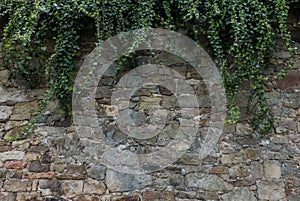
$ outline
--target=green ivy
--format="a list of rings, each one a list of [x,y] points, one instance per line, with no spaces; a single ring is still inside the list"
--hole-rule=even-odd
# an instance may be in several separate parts
[[[300,4],[298,0],[289,1],[283,0],[151,0],[37,0],[3,0],[0,4],[1,17],[8,17],[8,22],[5,26],[1,48],[5,66],[24,78],[30,87],[35,87],[44,80],[48,80],[45,84],[48,88],[40,113],[51,99],[55,97],[59,99],[67,114],[71,115],[71,105],[72,81],[74,77],[74,59],[79,49],[78,45],[79,31],[84,25],[83,21],[88,18],[93,20],[96,26],[98,43],[118,33],[139,28],[156,27],[162,27],[176,31],[180,30],[185,32],[191,38],[200,43],[202,36],[208,40],[207,48],[212,50],[213,57],[222,74],[229,104],[229,123],[235,123],[239,120],[240,109],[237,104],[237,93],[247,80],[252,91],[249,97],[249,114],[253,128],[262,133],[268,133],[273,126],[273,117],[264,94],[266,85],[269,81],[269,77],[263,74],[266,68],[274,68],[269,61],[277,59],[273,57],[278,38],[284,41],[284,49],[295,56],[295,51],[286,22],[290,5]],[[273,76],[276,78],[283,77],[293,64],[293,57],[285,63],[284,69]],[[52,50],[47,49],[52,42],[54,46]],[[19,138],[26,136],[28,132]]]

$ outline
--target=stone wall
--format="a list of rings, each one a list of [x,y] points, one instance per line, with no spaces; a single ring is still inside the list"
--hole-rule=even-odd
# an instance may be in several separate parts
[[[242,201],[270,200],[293,201],[300,200],[300,56],[299,51],[294,67],[284,80],[271,83],[267,93],[270,104],[275,115],[275,128],[273,134],[264,136],[259,135],[252,131],[246,121],[246,115],[242,114],[245,120],[235,125],[225,125],[223,133],[214,151],[201,161],[197,157],[197,140],[191,147],[178,161],[162,170],[142,175],[129,174],[116,172],[101,165],[90,158],[89,152],[94,152],[89,143],[80,141],[74,126],[64,126],[65,121],[56,101],[52,101],[49,105],[49,109],[39,125],[37,130],[26,139],[19,141],[8,141],[6,137],[12,135],[26,125],[38,108],[38,104],[42,97],[44,89],[29,90],[22,87],[19,81],[14,78],[8,70],[0,69],[0,200],[16,200],[20,201],[31,200],[75,200],[130,201],[175,200],[182,201],[205,200]],[[136,111],[146,110],[157,106],[171,111],[168,125],[158,137],[145,140],[133,140],[118,130],[113,124],[115,112],[110,106],[110,96],[115,83],[114,71],[112,69],[100,82],[96,96],[98,113],[108,143],[118,146],[130,144],[129,149],[134,153],[140,152],[145,153],[163,147],[173,139],[178,125],[176,118],[176,112],[177,102],[169,91],[162,87],[152,86],[139,90],[132,99],[130,107]],[[187,81],[195,90],[201,103],[201,113],[209,115],[211,111],[211,104],[207,96],[207,91],[200,77],[186,64],[169,54],[160,52],[154,58],[145,52],[136,56],[135,64],[140,65],[156,59],[173,68],[186,77]],[[81,51],[78,56],[79,66],[86,54],[92,50],[95,39],[93,31],[89,28],[82,31],[80,42]],[[242,90],[240,94],[240,105],[245,107],[247,90]],[[283,62],[290,56],[285,51],[277,51]],[[205,128],[208,119],[203,118],[200,122],[201,128]],[[131,69],[126,68],[121,71],[120,77]],[[296,41],[296,45],[300,51],[300,41]],[[138,117],[133,120],[138,121],[144,118]],[[201,135],[196,137],[201,141]]]

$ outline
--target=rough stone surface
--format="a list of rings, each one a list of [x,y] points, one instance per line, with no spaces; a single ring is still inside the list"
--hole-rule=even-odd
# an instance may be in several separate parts
[[[32,182],[28,180],[17,180],[13,179],[15,180],[9,180],[4,183],[3,188],[5,191],[10,192],[17,192],[30,191],[32,187]]]
[[[0,106],[0,122],[3,121],[8,120],[10,116],[12,113],[12,107],[4,106]]]
[[[5,163],[4,167],[8,169],[22,169],[26,167],[26,163],[22,161],[9,161]]]
[[[113,192],[124,191],[130,191],[140,189],[145,187],[152,184],[152,179],[150,175],[136,175],[123,173],[119,173],[111,170],[107,170],[106,175],[106,183],[109,190]]]
[[[257,199],[254,195],[253,192],[250,191],[249,188],[237,188],[230,192],[221,196],[223,200],[224,201],[257,201]]]
[[[158,52],[154,54],[147,51],[137,51],[134,63],[138,65],[158,62],[157,59],[168,65],[185,78],[185,85],[173,73],[166,75],[176,82],[168,88],[154,84],[160,80],[159,76],[152,77],[154,82],[139,87],[133,93],[129,102],[120,99],[121,108],[128,106],[131,111],[129,117],[126,111],[120,112],[112,102],[112,94],[116,92],[115,84],[135,66],[122,66],[117,77],[116,75],[117,67],[114,63],[106,72],[98,84],[95,107],[98,118],[97,126],[102,132],[95,132],[86,127],[80,129],[65,118],[57,100],[51,100],[35,131],[22,140],[10,141],[10,137],[16,136],[17,132],[21,130],[38,111],[45,89],[25,89],[25,83],[7,70],[0,68],[0,201],[70,201],[128,201],[159,200],[194,201],[198,200],[245,201],[300,201],[300,173],[299,169],[300,151],[300,87],[299,83],[300,63],[300,41],[294,43],[298,48],[295,64],[284,79],[275,81],[271,79],[282,67],[280,63],[286,63],[290,55],[282,47],[275,55],[279,57],[278,64],[263,72],[271,78],[266,88],[267,101],[274,116],[274,129],[267,135],[260,135],[251,128],[247,111],[247,104],[249,92],[249,83],[245,82],[237,95],[237,103],[240,108],[241,121],[236,124],[225,124],[222,134],[219,139],[215,139],[218,143],[206,158],[199,157],[200,149],[211,122],[220,118],[211,107],[219,97],[214,94],[216,88],[221,87],[213,85],[210,90],[209,84],[195,69],[179,58],[167,52]],[[195,141],[182,157],[160,170],[142,175],[136,175],[114,172],[95,159],[103,153],[102,145],[95,140],[102,136],[106,145],[118,150],[127,150],[134,154],[162,153],[164,147],[172,145],[181,122],[189,125],[196,124],[199,128]],[[136,139],[127,135],[126,131],[121,131],[116,121],[117,117],[125,118],[122,123],[141,125],[148,123],[164,123],[164,127],[159,134],[149,139]],[[80,32],[79,45],[80,49],[75,57],[76,69],[80,68],[88,53],[92,52],[96,40],[93,22],[85,22],[86,26]],[[186,90],[192,87],[200,104],[200,116],[196,108],[188,108],[188,113],[197,117],[192,119],[185,119],[182,108],[189,106],[193,96]],[[118,165],[122,162],[131,162],[135,165],[138,160],[146,164],[145,157],[137,157],[136,161],[131,158],[122,160],[110,154],[110,161]],[[289,23],[299,24],[299,8],[290,11]],[[187,92],[185,101],[180,105],[175,93],[178,89]],[[135,74],[148,79],[149,68]],[[291,30],[293,38],[298,38],[299,28],[295,27]],[[4,21],[0,19],[0,46]],[[120,94],[123,98],[129,93],[123,89]],[[208,58],[202,58],[201,63],[205,66]],[[47,50],[53,48],[54,44],[51,40]],[[81,120],[87,120],[90,116],[83,116]],[[278,45],[283,45],[284,41],[278,40]],[[159,69],[160,73],[165,74],[164,69]],[[207,94],[213,93],[212,100]],[[83,102],[82,109],[87,106]],[[2,59],[0,51],[0,66]],[[167,153],[167,157],[173,153]]]
[[[194,173],[190,173],[192,174],[188,174],[185,178],[185,180],[187,187],[195,187],[203,190],[212,191],[222,191],[224,192],[229,191],[233,189],[233,187],[231,184],[224,181],[219,177],[215,175],[206,175]]]
[[[143,194],[142,200],[145,201],[175,201],[174,193],[170,191],[145,191]]]
[[[281,164],[277,161],[265,161],[264,164],[264,170],[265,176],[266,178],[270,178],[279,179],[281,176]]]
[[[9,151],[1,153],[0,154],[0,161],[15,160],[23,160],[25,155],[25,153],[20,151]]]
[[[106,187],[104,183],[103,182],[91,179],[89,179],[84,182],[84,187],[83,189],[84,193],[89,193],[101,195],[102,194],[106,191]]]
[[[280,200],[286,200],[286,196],[284,186],[284,182],[282,181],[273,181],[261,180],[263,181],[259,181],[257,185],[258,189],[257,188],[258,198],[261,200],[275,201]]]

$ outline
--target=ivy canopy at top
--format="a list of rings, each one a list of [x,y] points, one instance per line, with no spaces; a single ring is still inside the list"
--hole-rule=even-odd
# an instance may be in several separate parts
[[[255,129],[262,133],[268,133],[272,127],[273,119],[264,93],[266,85],[270,78],[263,73],[265,68],[275,68],[276,65],[271,65],[270,60],[275,61],[274,52],[279,38],[283,43],[283,48],[293,54],[295,53],[286,22],[290,6],[300,5],[298,0],[289,1],[285,0],[103,0],[99,1],[88,0],[1,0],[0,5],[2,17],[8,19],[3,32],[2,54],[6,67],[20,75],[34,88],[41,78],[47,78],[49,89],[46,93],[44,101],[41,107],[41,113],[50,99],[54,97],[58,98],[66,111],[70,114],[71,108],[72,81],[74,76],[74,58],[78,50],[79,29],[84,27],[84,19],[91,18],[95,23],[97,34],[98,43],[120,32],[142,28],[153,27],[161,27],[173,30],[181,30],[194,40],[199,42],[202,37],[207,39],[207,47],[212,50],[212,54],[223,78],[229,105],[229,113],[230,117],[228,121],[234,123],[239,119],[239,108],[236,102],[236,95],[246,79],[249,83],[251,93],[249,100],[251,106],[249,112],[250,121]],[[287,71],[292,65],[292,59],[285,62],[279,71],[275,71],[274,77],[284,76]],[[46,50],[49,40],[55,41],[53,53]]]

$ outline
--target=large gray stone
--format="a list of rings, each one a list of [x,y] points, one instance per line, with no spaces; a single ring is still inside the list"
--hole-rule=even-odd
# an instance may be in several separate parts
[[[21,151],[9,151],[1,153],[0,154],[0,161],[13,160],[23,160],[25,155],[25,153]]]
[[[232,191],[228,193],[221,196],[223,200],[224,201],[257,201],[257,199],[254,195],[248,188],[244,187],[243,188],[239,188],[235,189]]]
[[[4,103],[8,101],[18,102],[22,102],[26,101],[26,97],[22,94],[24,94],[24,91],[14,88],[8,88],[10,89],[5,88],[2,86],[0,86],[0,95],[1,93],[0,99],[0,103]]]
[[[265,161],[264,164],[264,173],[266,178],[272,178],[279,179],[281,176],[281,164],[277,161]]]
[[[107,170],[106,175],[106,183],[109,190],[113,192],[119,192],[130,191],[140,189],[145,187],[151,185],[152,181],[152,179],[150,175],[146,175],[144,174],[140,175],[121,173],[110,170]]]
[[[3,121],[4,121],[8,120],[10,116],[12,113],[12,107],[4,106],[0,106],[0,122]]]
[[[98,194],[98,195],[102,194],[106,191],[106,187],[104,183],[103,182],[92,179],[89,179],[84,182],[84,187],[83,189],[84,193],[89,194]]]
[[[105,177],[105,167],[101,166],[93,166],[88,169],[87,170],[88,177],[95,179],[104,179]]]
[[[198,188],[203,190],[212,191],[220,191],[224,192],[229,191],[233,189],[233,186],[230,184],[226,182],[219,177],[215,175],[208,175],[196,173],[191,173],[185,176],[185,182],[187,186],[188,187],[193,187]]]
[[[284,183],[283,181],[274,181],[262,180],[264,181],[259,181],[257,184],[258,190],[257,188],[258,198],[261,200],[275,201],[282,200],[286,200],[286,196],[285,192]]]
[[[32,187],[32,182],[28,180],[9,180],[4,183],[3,189],[8,192],[15,192],[30,191]]]

